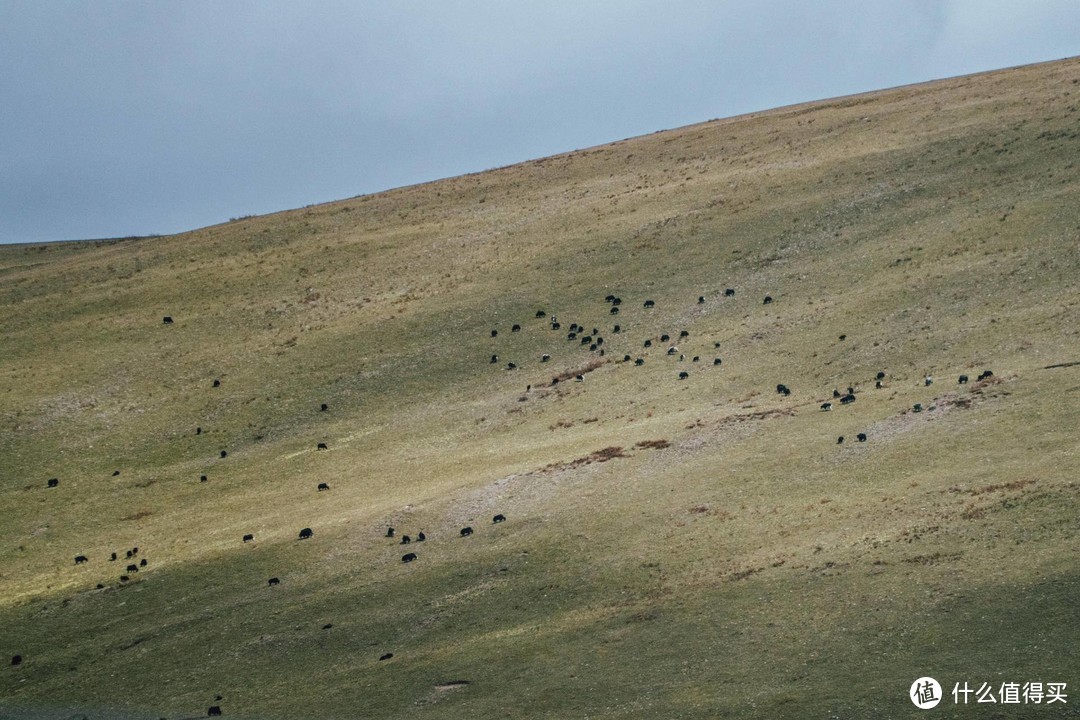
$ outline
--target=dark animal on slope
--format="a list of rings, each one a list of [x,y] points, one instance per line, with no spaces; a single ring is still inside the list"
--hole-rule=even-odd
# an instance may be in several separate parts
[[[317,491],[328,491],[330,488],[328,484],[324,482],[317,484]]]
[[[110,561],[116,561],[117,559],[117,553],[113,552],[112,552],[110,557]]]
[[[299,533],[299,539],[308,539],[313,537],[313,532],[311,528],[303,528]]]
[[[857,440],[860,442],[865,442],[867,439],[867,435],[864,433],[858,433],[857,436]]]
[[[493,329],[492,328],[490,337],[497,337],[498,333],[499,332],[495,329]]]
[[[385,537],[394,537],[395,531],[396,530],[392,527],[388,527]]]
[[[731,288],[726,288],[724,294],[725,297],[730,297],[735,295],[735,290]]]
[[[625,354],[623,357],[623,362],[627,362],[631,360],[631,356],[629,354]]]
[[[838,399],[841,397],[841,393],[836,389],[835,388],[832,392],[832,394],[834,399]]]
[[[507,366],[508,371],[509,370],[513,370],[517,368],[516,364],[512,362],[509,362]]]
[[[572,331],[567,334],[567,339],[569,340],[573,340],[577,339],[577,335],[576,331]]]
[[[842,341],[846,340],[846,334],[842,334],[839,336],[839,340]]]
[[[651,308],[655,306],[655,302],[654,301],[650,299],[651,300],[646,300],[644,303],[644,307],[647,308]]]
[[[653,343],[651,339],[647,339],[644,343],[643,347],[647,348],[651,347]]]
[[[402,556],[402,563],[408,563],[414,561],[417,557],[416,553],[408,553]]]
[[[17,654],[12,656],[11,663],[12,666],[19,666],[22,662],[22,656]]]
[[[620,314],[619,313],[619,307],[615,306],[614,306],[610,309],[609,314],[614,315]]]
[[[883,388],[883,384],[880,380],[876,380],[875,383],[875,389],[881,389]]]
[[[144,558],[140,560],[139,566],[142,567],[146,567],[148,563],[147,559],[145,558]]]
[[[511,330],[513,332],[518,332],[521,330],[521,326],[518,324],[513,324]]]
[[[268,585],[270,586],[274,586],[279,585],[280,581],[278,577],[273,577],[268,580]]]
[[[502,514],[498,514],[493,517],[493,523],[501,523],[505,521],[506,519],[504,515]]]
[[[418,534],[417,538],[417,542],[423,542],[426,540],[426,536],[424,532],[420,531]]]
[[[580,374],[576,375],[575,380],[577,382],[583,382],[584,380],[584,376]]]
[[[824,402],[819,408],[823,411],[830,411],[832,408],[832,403],[830,402]]]
[[[473,529],[470,527],[465,527],[461,529],[460,534],[461,537],[467,537],[473,534]]]
[[[547,315],[546,314],[544,310],[538,310],[535,315],[536,318],[543,318]]]
[[[685,330],[680,331],[680,338],[684,338],[689,336],[689,332]]]
[[[699,296],[698,300],[698,304],[704,304],[705,302],[705,297],[703,296]]]
[[[612,302],[615,298],[614,294],[610,294],[605,297],[605,301],[608,302]]]
[[[75,565],[82,564],[88,562],[88,558],[83,555],[77,555],[74,559]]]
[[[552,330],[558,330],[561,328],[561,324],[557,322],[553,322],[551,326]]]
[[[771,304],[773,301],[773,297],[766,295],[763,301],[763,304]]]
[[[885,378],[885,374],[883,371],[879,371],[876,375],[876,380],[881,380]]]
[[[660,338],[661,343],[662,342],[667,342],[670,340],[670,336],[667,334],[662,334]]]
[[[201,435],[202,433],[202,429],[201,427],[197,427],[196,430],[196,435]]]
[[[723,364],[722,363],[722,359],[718,357],[714,358],[713,365],[715,366]]]
[[[173,324],[173,318],[170,316],[164,316],[163,319],[163,324]]]
[[[692,362],[699,362],[700,358],[699,356],[695,356],[692,358]]]
[[[323,442],[319,442],[317,445],[317,450],[327,450],[328,448],[327,444]]]
[[[596,351],[598,348],[598,344],[594,343],[590,345],[590,351]]]
[[[994,376],[992,370],[986,370],[978,376],[977,381],[981,381]]]
[[[222,712],[220,706],[210,706],[207,711],[207,716],[221,716]]]
[[[126,583],[130,580],[129,576],[125,575],[121,575],[118,580],[122,583]]]
[[[47,488],[54,488],[58,487],[59,483],[58,478],[52,478],[47,481]]]
[[[577,323],[575,322],[570,325],[569,330],[571,331],[575,331],[579,329],[584,329],[579,327]]]
[[[913,406],[913,412],[918,413],[922,412],[923,408],[922,404],[920,403],[915,403]]]
[[[786,385],[782,384],[777,384],[776,389],[777,393],[786,396],[790,395],[791,393],[790,389]]]
[[[676,354],[677,350],[678,351],[677,347],[673,346],[668,348],[666,354],[670,356]]]
[[[613,326],[613,333],[620,333],[621,331],[621,326],[617,324]]]
[[[138,565],[134,564],[130,564],[126,567],[125,572],[130,573],[134,573],[139,571]]]
[[[329,407],[327,403],[322,403],[319,410],[323,412],[328,411]]]
[[[550,359],[550,355],[548,354],[542,354],[541,361],[542,362],[548,362]]]
[[[638,358],[634,361],[636,366],[641,366],[645,364],[645,360],[642,358]]]
[[[113,477],[119,476],[121,474],[119,470],[114,470],[112,474]]]
[[[133,557],[133,554],[131,550],[127,550],[126,553],[126,558],[130,559],[131,558]]]
[[[204,474],[205,475],[200,475],[200,482],[207,482],[208,480],[208,476]]]
[[[490,364],[494,364],[498,362],[498,356],[494,354],[493,353],[490,360]]]
[[[220,453],[220,458],[224,458],[227,457],[227,453],[228,454],[226,450],[221,450]]]
[[[617,297],[611,301],[613,305],[620,305],[622,301],[621,298]]]
[[[552,387],[553,386],[558,384],[559,383],[559,379],[558,377],[554,377],[551,382]]]
[[[841,404],[850,404],[856,400],[856,396],[853,394],[848,394],[841,397],[840,400]]]
[[[137,547],[133,547],[131,550],[132,556],[137,555],[139,551],[139,548]]]
[[[839,436],[837,440],[837,444],[842,444],[844,441],[844,436]]]
[[[381,656],[380,655],[379,661],[383,661],[388,660],[394,657],[394,653],[387,653]]]
[[[403,535],[401,538],[400,544],[404,545],[406,544],[410,544],[411,540],[410,536],[408,535]]]
[[[687,371],[683,371],[679,373],[679,379],[687,379],[689,375]]]
[[[254,538],[253,534],[247,534],[243,535],[243,541],[244,543],[251,542],[255,539]]]
[[[967,380],[969,379],[967,375],[960,375],[958,381],[959,384],[965,384],[969,381]]]

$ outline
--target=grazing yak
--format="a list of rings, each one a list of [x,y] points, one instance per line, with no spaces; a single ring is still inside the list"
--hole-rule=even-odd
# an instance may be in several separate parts
[[[967,375],[960,375],[958,381],[959,384],[967,384],[969,379]]]
[[[495,329],[492,329],[490,335],[492,338],[497,337],[498,333],[499,332]]]
[[[667,342],[670,340],[670,336],[666,333],[661,335],[660,340],[662,342]]]
[[[715,359],[714,357],[713,365],[716,366],[723,364],[721,358],[717,357]]]
[[[766,295],[763,301],[763,304],[770,304],[773,302],[773,298],[771,296],[767,295]]]
[[[550,355],[545,353],[546,354],[542,354],[541,358],[541,362],[547,362],[549,361],[551,356]]]
[[[385,537],[389,538],[394,537],[395,531],[396,530],[392,527],[388,527],[386,532]]]
[[[394,653],[387,653],[381,656],[380,655],[379,661],[383,661],[388,660],[394,657]]]
[[[621,326],[617,324],[613,326],[613,333],[620,333],[621,331]]]
[[[328,491],[330,488],[328,484],[324,482],[322,482],[317,485],[317,491]]]
[[[731,288],[726,288],[724,294],[725,297],[731,297],[735,295],[735,290]]]
[[[77,555],[74,559],[75,565],[82,564],[88,562],[88,558],[83,555]]]
[[[410,536],[408,535],[402,535],[400,542],[400,544],[404,545],[406,544],[410,544],[411,540]]]
[[[254,538],[253,534],[245,534],[242,539],[244,543],[253,542]]]
[[[683,371],[679,373],[679,379],[687,379],[689,375],[687,371]]]
[[[208,480],[208,476],[204,474],[202,475],[200,475],[200,482],[207,482]]]
[[[867,435],[864,433],[859,432],[856,437],[858,442],[865,442],[867,439]]]
[[[303,528],[299,533],[299,539],[308,539],[313,537],[313,530],[310,528]]]
[[[647,308],[651,308],[655,307],[655,301],[649,299],[644,302],[644,307]]]
[[[329,407],[327,403],[322,403],[319,410],[323,412],[328,411]]]
[[[981,381],[993,377],[993,372],[990,370],[986,370],[978,376],[977,381]]]
[[[885,377],[885,372],[881,371],[879,371],[876,375],[876,380],[883,380]]]
[[[47,481],[47,488],[53,488],[58,487],[59,482],[59,478],[52,478]]]
[[[843,396],[840,399],[841,404],[845,404],[844,405],[852,403],[856,400],[856,396],[850,393]]]
[[[490,361],[490,364],[494,364],[498,362],[498,357],[496,354],[492,354]]]
[[[501,523],[505,521],[506,519],[504,515],[502,514],[496,514],[493,518],[493,523]]]
[[[327,450],[328,448],[327,444],[324,442],[319,442],[317,445],[317,450]]]
[[[620,310],[618,306],[614,306],[610,309],[609,313],[612,315],[618,315]]]
[[[163,319],[163,324],[173,324],[173,318],[170,316],[164,316]]]
[[[538,310],[535,315],[536,318],[543,318],[547,315],[546,314],[544,310]]]
[[[271,577],[268,581],[268,585],[271,586],[275,586],[280,584],[280,582],[279,578],[275,577]]]
[[[642,358],[638,358],[634,361],[636,366],[641,366],[645,364],[645,360]]]
[[[830,402],[824,402],[819,408],[823,411],[830,411],[832,408],[832,403]]]
[[[789,396],[791,394],[791,390],[787,386],[783,384],[777,384],[776,389],[777,393],[785,396]]]
[[[837,440],[837,444],[842,444],[844,441],[844,436],[839,436]]]
[[[221,716],[222,712],[220,706],[215,706],[208,707],[207,716]]]
[[[226,450],[221,450],[220,453],[220,458],[226,458],[228,453],[227,452]]]
[[[12,666],[19,666],[22,662],[22,656],[18,654],[12,656],[11,663]]]
[[[130,573],[135,573],[139,571],[138,565],[134,564],[129,564],[126,568],[125,572]]]
[[[646,339],[648,340],[645,340],[643,345],[646,349],[652,346],[652,341],[651,339]]]
[[[414,561],[417,557],[417,553],[408,553],[402,556],[402,563],[408,563]]]
[[[213,379],[212,387],[216,388],[220,387],[221,384],[219,379],[215,379],[214,381]]]
[[[518,324],[514,324],[513,326],[512,324],[511,332],[520,332],[521,328],[522,327]]]
[[[420,531],[418,534],[417,538],[417,542],[423,542],[426,540],[426,536],[424,532]]]
[[[705,297],[703,296],[699,296],[698,300],[698,304],[704,304],[705,302]]]
[[[460,537],[467,537],[473,534],[473,529],[470,527],[465,527],[460,530]]]

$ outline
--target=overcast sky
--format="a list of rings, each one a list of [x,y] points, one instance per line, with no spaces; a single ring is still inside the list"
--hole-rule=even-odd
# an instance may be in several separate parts
[[[741,1],[613,0],[371,1],[217,1],[149,2],[0,0],[0,243],[174,233],[221,222],[237,216],[266,213],[476,171],[681,125],[804,101],[1080,54],[1080,0]]]

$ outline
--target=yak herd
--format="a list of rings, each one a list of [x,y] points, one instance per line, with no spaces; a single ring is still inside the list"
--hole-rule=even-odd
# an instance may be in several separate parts
[[[605,356],[608,348],[599,327],[588,328],[577,321],[569,323],[565,337],[567,341],[583,348],[599,357]],[[149,565],[145,556],[134,562],[139,552],[138,546],[126,551],[126,559],[130,560],[120,578],[122,584],[130,581],[130,576]],[[561,332],[562,324],[555,315],[542,309],[535,312],[535,319],[546,319],[551,332]],[[856,402],[856,388],[848,386],[845,393],[834,388],[832,395],[842,406]],[[427,541],[427,534],[421,529],[414,537],[402,534],[397,541],[400,546]],[[609,314],[614,316],[619,314],[624,299],[610,293],[604,300],[610,305]],[[646,363],[645,357],[624,354],[621,361],[640,368]],[[678,361],[685,361],[685,356],[676,344],[669,344],[665,352],[668,357],[678,356]],[[787,398],[793,392],[785,383],[778,383],[775,390],[778,394]],[[418,552],[409,552],[401,556],[401,562],[407,564],[418,560]],[[311,539],[314,535],[312,528],[306,527],[299,531],[298,540]],[[876,374],[875,389],[882,389],[887,375],[883,371]],[[88,563],[91,559],[85,554],[74,555],[74,564],[81,565]],[[460,528],[459,537],[466,538],[475,534],[471,526]],[[646,298],[641,306],[648,311],[656,308],[656,300]],[[60,487],[60,478],[47,479],[46,487],[51,489]],[[540,363],[550,363],[554,352],[544,352],[539,357]],[[615,324],[610,331],[615,335],[623,335],[626,329],[620,324]],[[983,381],[994,376],[989,369],[977,376],[977,381]],[[667,332],[659,335],[659,342],[665,344],[672,343],[671,337]],[[833,410],[833,402],[827,401],[820,405],[820,411],[825,412]],[[648,337],[641,343],[644,349],[653,348],[654,337]],[[393,526],[386,528],[385,538],[396,538],[397,532]],[[212,717],[221,714],[220,706],[214,705],[206,713]],[[506,370],[517,370],[520,362],[513,359],[506,364]],[[275,576],[268,579],[268,586],[273,587],[282,584],[280,578]],[[254,543],[254,534],[247,533],[242,536],[243,544]],[[507,521],[501,512],[492,518],[493,525]],[[522,333],[522,324],[514,323],[509,330],[513,334]],[[677,342],[689,339],[690,333],[686,330],[680,330]],[[16,666],[23,664],[22,655],[13,655],[11,665]],[[329,491],[331,486],[321,481],[316,487],[319,492]],[[866,442],[869,438],[864,431],[856,434],[857,442]],[[724,299],[735,296],[734,288],[727,288],[723,293]],[[678,373],[679,380],[689,380],[690,372],[683,370]],[[493,352],[490,357],[490,364],[499,363],[499,353]],[[163,325],[175,325],[172,316],[164,316]],[[317,442],[316,450],[328,450],[327,442]],[[959,375],[958,384],[966,384],[969,380],[968,375]],[[499,338],[498,328],[491,328],[490,339]],[[706,304],[706,297],[700,294],[697,298],[697,305]],[[393,653],[386,653],[378,659],[383,662],[393,657]],[[772,304],[774,299],[766,294],[762,304]],[[715,357],[712,363],[714,367],[722,365],[721,357]],[[923,381],[928,387],[934,380],[927,374]],[[320,403],[320,412],[328,412],[328,403]],[[118,553],[111,552],[109,562],[118,561]],[[214,379],[212,385],[215,389],[221,386],[220,379]],[[912,411],[922,412],[922,404],[915,404]],[[584,382],[583,374],[577,373],[574,380]],[[220,450],[220,458],[227,458],[227,450]],[[551,382],[552,387],[560,382],[557,375]],[[845,437],[839,436],[835,444],[843,444]],[[692,362],[700,362],[700,355],[693,355]],[[200,482],[207,482],[207,475],[200,475]],[[200,426],[195,433],[200,436],[203,430]],[[712,347],[719,348],[721,343],[715,342]],[[847,335],[840,335],[840,340],[844,340]],[[97,589],[105,587],[98,583]],[[112,474],[119,475],[119,469]]]

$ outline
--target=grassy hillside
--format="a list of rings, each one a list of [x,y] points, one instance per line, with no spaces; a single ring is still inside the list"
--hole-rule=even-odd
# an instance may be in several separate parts
[[[917,717],[907,689],[918,676],[935,676],[947,693],[935,717],[1067,717],[1080,701],[1079,454],[1080,380],[1080,60],[1068,60],[718,120],[481,173],[158,238],[0,248],[0,717],[202,717],[212,704],[233,718],[640,718]],[[962,682],[1068,682],[1068,705],[956,707],[950,690]],[[575,322],[605,341],[595,351],[566,336]],[[405,547],[384,536],[387,526],[428,540]],[[857,401],[842,406],[832,393],[852,386]]]

